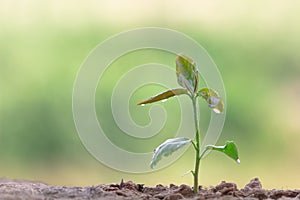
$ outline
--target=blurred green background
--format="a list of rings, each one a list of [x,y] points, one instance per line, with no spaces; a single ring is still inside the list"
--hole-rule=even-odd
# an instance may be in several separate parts
[[[300,172],[300,65],[300,28],[299,24],[300,2],[291,0],[285,1],[211,1],[143,1],[127,1],[113,0],[76,2],[72,1],[5,1],[0,1],[0,148],[0,177],[37,180],[52,184],[69,185],[89,185],[114,182],[119,182],[122,178],[149,185],[192,183],[191,176],[180,176],[193,166],[193,153],[191,149],[173,165],[156,172],[145,174],[131,174],[118,172],[99,163],[85,150],[78,137],[73,120],[72,111],[72,96],[73,84],[81,64],[93,48],[110,36],[129,29],[147,26],[156,26],[178,30],[192,37],[206,49],[217,65],[223,77],[227,95],[227,114],[224,130],[219,141],[222,145],[226,139],[235,140],[239,147],[242,164],[238,165],[222,155],[215,153],[204,159],[201,166],[201,184],[208,186],[216,184],[222,180],[233,181],[241,187],[254,177],[260,177],[265,188],[291,189],[300,187],[298,176]],[[128,57],[126,62],[130,64],[130,58],[138,58],[142,61],[150,60],[154,57],[169,65],[173,65],[173,58],[169,56],[160,56],[160,52],[151,52]],[[101,94],[97,93],[97,113],[101,112]],[[143,118],[145,113],[140,118],[133,105],[133,118],[137,120]],[[162,91],[158,86],[148,89],[146,96],[154,91]],[[114,121],[107,120],[106,126],[115,129]],[[109,85],[105,91],[110,92]]]

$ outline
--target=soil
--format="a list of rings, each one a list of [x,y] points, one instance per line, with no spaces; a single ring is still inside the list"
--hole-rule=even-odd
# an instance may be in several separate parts
[[[123,179],[120,184],[108,184],[86,187],[69,187],[48,185],[40,182],[35,182],[19,180],[12,180],[0,178],[0,200],[24,200],[28,199],[33,200],[53,200],[57,199],[62,200],[91,200],[102,199],[115,200],[122,199],[161,200],[195,199],[199,200],[210,199],[245,199],[249,200],[264,199],[300,199],[300,190],[267,190],[263,189],[261,183],[258,178],[255,178],[248,183],[244,188],[238,189],[235,183],[231,183],[223,181],[215,187],[205,188],[201,186],[199,188],[199,193],[195,196],[191,187],[187,185],[182,185],[178,186],[171,184],[168,186],[158,185],[155,187],[147,187],[142,184],[136,184],[131,181],[124,182]]]

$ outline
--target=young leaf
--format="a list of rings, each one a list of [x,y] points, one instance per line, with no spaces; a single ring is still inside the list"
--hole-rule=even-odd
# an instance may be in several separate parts
[[[204,88],[199,91],[198,91],[197,95],[203,98],[207,101],[208,105],[215,113],[219,113],[223,112],[224,107],[224,103],[222,99],[218,94],[217,92],[212,89],[206,88]]]
[[[161,93],[146,100],[141,102],[137,103],[137,105],[142,105],[155,102],[162,100],[167,99],[171,97],[176,95],[187,94],[187,90],[185,89],[180,88],[176,89],[172,89]]]
[[[169,139],[167,140],[156,148],[153,155],[150,166],[152,167],[150,168],[154,168],[157,163],[161,160],[163,156],[168,156],[180,148],[191,142],[191,140],[183,137],[181,137],[179,138]]]
[[[183,54],[179,54],[176,58],[176,72],[178,84],[185,88],[192,94],[193,94],[197,91],[198,87],[198,71],[196,65],[196,64],[192,59],[187,56]]]
[[[233,159],[237,162],[240,163],[240,160],[239,159],[237,147],[233,141],[227,141],[225,145],[223,146],[207,145],[206,148],[208,151],[209,149],[219,151],[224,153],[228,156]]]

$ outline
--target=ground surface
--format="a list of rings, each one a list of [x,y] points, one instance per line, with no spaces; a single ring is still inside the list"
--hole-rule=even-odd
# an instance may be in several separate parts
[[[53,200],[57,199],[64,200],[77,200],[112,199],[140,199],[144,200],[148,199],[165,200],[190,199],[246,199],[250,200],[263,199],[300,199],[300,190],[264,190],[259,180],[255,178],[248,183],[243,189],[237,189],[236,184],[232,183],[222,182],[217,186],[205,189],[200,186],[199,194],[194,195],[191,187],[184,185],[177,186],[172,184],[168,186],[158,185],[155,187],[147,187],[141,184],[134,184],[132,181],[124,182],[123,181],[119,184],[109,184],[86,187],[71,187],[53,186],[38,182],[34,182],[17,180],[0,179],[0,199],[11,200],[27,199],[34,200]]]

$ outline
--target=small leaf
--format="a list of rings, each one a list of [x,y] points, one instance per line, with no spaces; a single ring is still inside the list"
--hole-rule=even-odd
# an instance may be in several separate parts
[[[220,146],[208,145],[205,147],[208,149],[219,151],[224,153],[228,156],[233,159],[237,162],[240,163],[240,160],[239,159],[237,147],[233,141],[227,141],[225,145],[224,146]]]
[[[137,103],[137,105],[144,105],[150,103],[156,102],[161,100],[165,100],[176,95],[187,94],[187,90],[185,89],[180,88],[176,89],[172,89],[161,93],[146,100],[141,102]]]
[[[223,112],[224,108],[224,103],[222,99],[218,94],[217,92],[212,89],[206,88],[204,88],[199,91],[198,91],[197,95],[203,98],[207,101],[208,105],[214,112],[219,114],[219,113]]]
[[[150,166],[152,167],[150,168],[154,168],[157,163],[162,159],[162,157],[171,155],[174,152],[180,148],[191,142],[191,140],[183,137],[178,138],[170,139],[167,140],[156,148],[153,155]]]
[[[179,54],[176,58],[176,72],[178,84],[185,88],[192,94],[193,94],[197,91],[198,87],[198,71],[196,65],[196,64],[192,59],[187,56],[183,54]]]
[[[182,173],[182,177],[183,177],[191,173],[192,174],[194,174],[193,170],[190,170],[186,171],[183,175]]]

